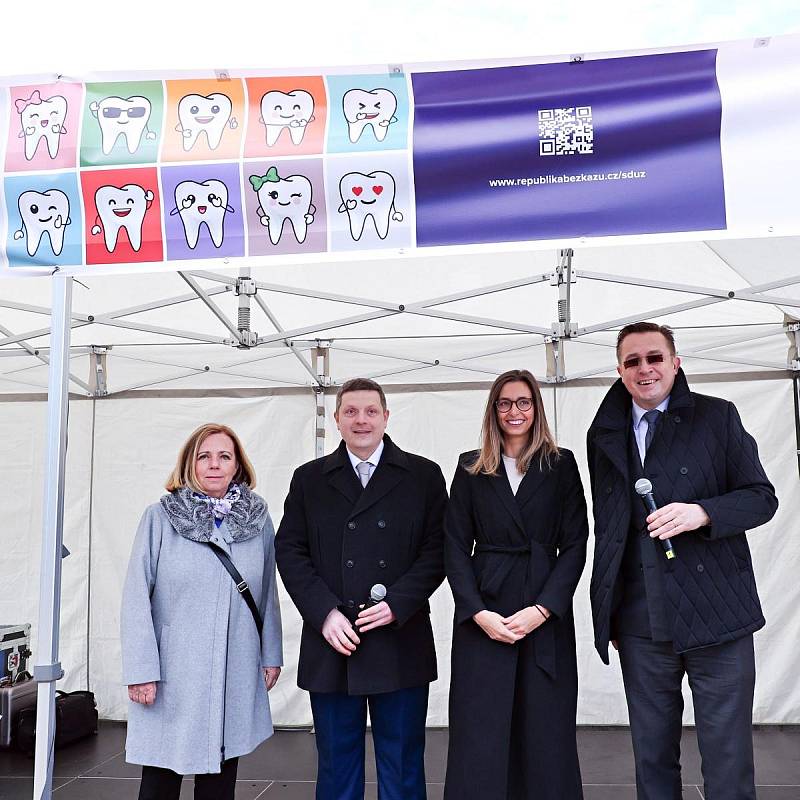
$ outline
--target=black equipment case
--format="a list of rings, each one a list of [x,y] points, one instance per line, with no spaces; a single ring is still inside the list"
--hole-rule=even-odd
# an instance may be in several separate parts
[[[76,691],[69,693],[57,690],[55,706],[56,715],[55,728],[55,745],[56,749],[93,734],[97,734],[98,715],[94,695],[91,691]],[[18,748],[28,755],[33,755],[35,751],[36,723],[36,709],[26,709],[19,714],[14,735],[14,739]]]

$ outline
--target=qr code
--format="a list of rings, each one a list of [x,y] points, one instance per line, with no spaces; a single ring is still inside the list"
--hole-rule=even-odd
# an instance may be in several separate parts
[[[584,155],[593,153],[593,127],[591,106],[538,110],[539,136],[539,151],[541,156]]]

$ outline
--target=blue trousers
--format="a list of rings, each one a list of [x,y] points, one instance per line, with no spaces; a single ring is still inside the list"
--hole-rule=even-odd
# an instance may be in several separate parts
[[[318,756],[316,800],[364,800],[365,737],[368,706],[371,721],[376,763],[379,800],[426,800],[424,765],[425,731],[429,686],[422,686],[366,696],[351,696],[344,693],[310,693]]]
[[[698,743],[701,756],[705,799],[710,800],[756,800],[752,740],[752,711],[755,676],[755,667],[752,634],[735,641],[678,654],[673,651],[671,643],[633,636],[620,636],[619,652],[629,713],[635,762],[638,800],[681,800],[680,742],[683,705],[681,682],[686,673],[692,694]]]

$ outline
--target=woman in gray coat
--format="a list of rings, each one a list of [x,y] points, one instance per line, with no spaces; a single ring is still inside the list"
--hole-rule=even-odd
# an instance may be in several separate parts
[[[275,574],[274,532],[265,501],[253,492],[255,473],[236,434],[225,425],[206,424],[194,431],[182,448],[175,468],[166,485],[167,494],[145,510],[133,546],[124,589],[121,616],[123,675],[131,701],[126,748],[126,761],[143,765],[139,800],[178,800],[183,774],[195,774],[195,799],[233,800],[238,757],[252,751],[273,733],[267,693],[276,683],[282,663],[281,625]],[[264,625],[260,638],[255,618],[215,550],[225,552],[247,584]]]

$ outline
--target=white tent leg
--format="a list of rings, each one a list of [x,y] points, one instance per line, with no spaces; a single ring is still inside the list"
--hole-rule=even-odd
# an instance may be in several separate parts
[[[53,753],[55,730],[55,681],[64,675],[58,660],[59,637],[65,469],[67,438],[70,327],[71,317],[72,278],[56,274],[52,279],[51,343],[48,394],[47,452],[45,479],[40,581],[38,640],[34,677],[38,682],[35,760],[33,800],[49,800],[52,796]]]
[[[318,342],[318,346],[312,350],[312,357],[317,379],[317,384],[314,388],[316,408],[315,443],[315,458],[322,457],[325,453],[326,418],[325,413],[325,397],[324,388],[330,383],[330,350],[328,344]]]

